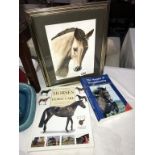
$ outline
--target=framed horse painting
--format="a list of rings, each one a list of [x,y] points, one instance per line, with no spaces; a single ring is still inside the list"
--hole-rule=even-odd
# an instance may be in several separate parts
[[[71,6],[48,8],[44,9],[28,10],[27,15],[32,34],[32,38],[34,42],[38,58],[45,80],[47,86],[69,82],[76,81],[82,76],[98,75],[102,74],[103,70],[105,53],[106,49],[106,42],[107,30],[109,7],[109,2],[101,2],[99,3],[88,3],[84,5],[80,4]]]

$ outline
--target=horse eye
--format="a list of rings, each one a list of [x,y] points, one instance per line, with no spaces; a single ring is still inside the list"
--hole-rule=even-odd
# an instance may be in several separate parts
[[[73,49],[76,53],[78,50],[78,48],[73,48]]]

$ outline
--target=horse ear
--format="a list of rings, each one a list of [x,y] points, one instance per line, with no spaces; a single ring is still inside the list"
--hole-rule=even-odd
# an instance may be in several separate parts
[[[78,29],[76,28],[74,32],[74,35],[77,40],[78,38]]]
[[[85,34],[83,30],[76,28],[74,33],[74,37],[79,41],[80,41],[84,40],[82,39],[85,38]]]
[[[93,28],[92,30],[87,33],[86,35],[86,39],[90,39],[88,38],[93,34],[94,30]]]

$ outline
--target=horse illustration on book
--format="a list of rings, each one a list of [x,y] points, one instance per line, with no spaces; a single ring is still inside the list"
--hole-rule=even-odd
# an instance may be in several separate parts
[[[86,134],[82,136],[77,138],[76,139],[77,144],[84,144],[89,143],[89,134]]]
[[[84,99],[87,103],[87,97],[85,96],[75,95],[77,96],[79,100],[83,100]]]
[[[113,114],[114,112],[118,113],[119,111],[119,109],[116,103],[117,102],[114,102],[109,93],[106,89],[106,86],[105,88],[99,87],[93,92],[96,97],[99,104],[99,106],[104,112],[106,118],[108,116],[106,115],[112,112]]]
[[[71,123],[71,130],[73,130],[73,123],[72,116],[73,116],[75,111],[78,106],[83,107],[81,108],[86,108],[86,107],[81,99],[80,101],[76,101],[69,105],[64,107],[55,107],[55,106],[47,108],[48,109],[45,109],[43,113],[40,121],[39,126],[41,129],[43,126],[43,130],[44,134],[46,131],[46,127],[47,129],[46,125],[50,118],[54,115],[55,115],[59,117],[67,117],[66,128],[65,127],[66,132],[70,131],[68,129],[69,120]]]
[[[45,104],[43,105],[46,105],[47,100],[51,98],[49,97],[45,98],[40,99],[38,103],[39,103],[40,106],[41,104],[41,102]]]
[[[45,94],[47,97],[48,93],[52,90],[50,89],[46,90],[42,90],[41,92],[41,95]]]
[[[69,63],[71,59],[74,65],[74,66],[73,70],[76,72],[81,70],[82,66],[82,61],[88,48],[88,41],[89,37],[93,34],[94,29],[90,31],[86,34],[85,33],[82,29],[74,28],[69,28],[59,33],[54,37],[51,39],[51,43],[52,51],[51,49],[52,58],[56,75],[56,76],[65,77],[67,76],[69,69]]]
[[[77,89],[79,94],[83,92],[84,90],[84,88],[76,87],[75,86],[76,91]]]

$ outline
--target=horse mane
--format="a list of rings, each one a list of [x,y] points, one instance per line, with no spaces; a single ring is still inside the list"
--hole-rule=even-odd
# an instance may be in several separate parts
[[[58,37],[65,34],[70,32],[74,32],[74,34],[75,38],[79,41],[82,41],[85,47],[89,46],[88,45],[85,33],[82,29],[76,28],[68,28],[70,29],[66,29],[62,31],[52,38],[51,40],[53,40]]]
[[[52,38],[51,40],[53,40],[58,37],[67,33],[72,32],[76,30],[76,28],[68,28],[70,29],[66,29],[62,31]]]
[[[69,105],[73,105],[79,103],[77,102],[81,102],[81,100],[77,101],[76,101]]]
[[[76,28],[75,31],[74,35],[75,37],[78,41],[82,41],[86,40],[85,32],[81,29]]]
[[[73,105],[79,105],[77,104],[83,101],[81,100],[77,101],[76,101],[71,104],[65,107],[75,106]]]

